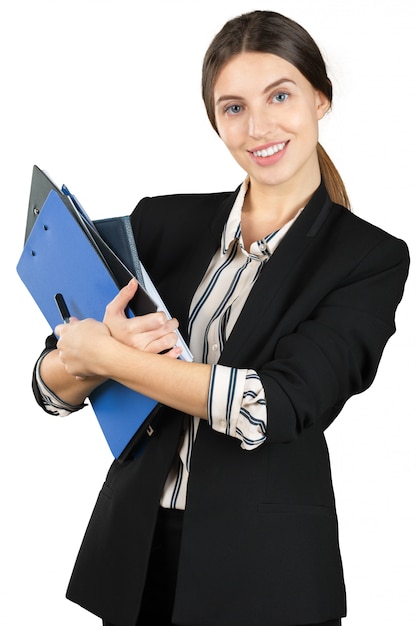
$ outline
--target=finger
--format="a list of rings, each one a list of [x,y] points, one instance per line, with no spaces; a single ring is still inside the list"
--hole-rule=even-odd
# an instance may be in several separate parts
[[[134,295],[138,287],[138,283],[136,279],[132,278],[128,284],[120,290],[113,300],[107,304],[106,310],[110,313],[116,315],[121,315],[125,318],[125,314],[124,312],[130,301]]]
[[[182,348],[179,346],[174,346],[174,348],[173,348],[164,354],[163,356],[176,359],[180,356],[182,352]]]
[[[137,347],[145,347],[154,341],[173,333],[177,330],[179,325],[177,320],[174,318],[167,320],[164,313],[158,312],[159,313],[150,314],[129,319],[129,332]]]
[[[130,344],[135,348],[152,352],[157,353],[163,350],[172,348],[178,341],[178,334],[176,331],[178,328],[178,321],[174,318],[167,320],[160,326],[155,326],[155,314],[151,314],[152,318],[149,322],[151,323],[150,330],[145,330],[147,326],[145,316],[134,318],[133,324],[130,328]]]
[[[159,310],[158,312],[137,316],[133,318],[129,318],[130,333],[153,333],[155,337],[159,336],[164,333],[169,332],[179,326],[177,320],[167,320],[165,313]]]
[[[164,352],[171,349],[176,346],[178,340],[178,336],[176,332],[170,332],[155,338],[150,338],[145,345],[142,338],[142,348],[144,351],[156,353],[156,354]]]
[[[65,325],[63,324],[58,324],[54,329],[54,334],[58,337],[60,337],[62,333],[62,329],[63,329]]]
[[[59,337],[60,335],[61,337],[63,330],[65,333],[65,330],[69,325],[74,324],[79,322],[79,319],[75,317],[71,316],[69,319],[69,323],[62,323],[56,326],[54,330],[54,334]]]

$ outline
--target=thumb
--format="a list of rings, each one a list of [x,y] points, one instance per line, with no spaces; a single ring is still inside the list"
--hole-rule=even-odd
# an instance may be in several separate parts
[[[113,315],[120,315],[125,316],[125,310],[129,303],[132,298],[136,292],[138,287],[138,281],[133,277],[126,286],[122,288],[112,301],[107,305],[106,311]]]

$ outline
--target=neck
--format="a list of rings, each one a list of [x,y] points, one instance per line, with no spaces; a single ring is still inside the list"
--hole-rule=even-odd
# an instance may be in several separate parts
[[[270,221],[277,223],[279,228],[294,217],[308,202],[314,194],[320,183],[320,176],[318,176],[308,185],[304,185],[302,189],[292,187],[287,189],[285,185],[276,186],[278,187],[259,185],[256,182],[250,181],[243,208],[243,212],[252,219]]]
[[[302,190],[286,190],[282,184],[277,188],[256,185],[250,182],[245,198],[241,215],[241,227],[244,244],[247,251],[254,241],[261,239],[273,232],[280,229],[288,222],[293,219],[308,202],[320,184],[320,176],[318,179],[308,187],[304,186]]]

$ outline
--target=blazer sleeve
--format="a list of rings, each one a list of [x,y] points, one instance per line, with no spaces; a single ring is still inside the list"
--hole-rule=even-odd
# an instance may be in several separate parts
[[[367,389],[374,379],[386,343],[395,330],[395,311],[402,297],[409,266],[409,253],[405,242],[389,236],[378,243],[357,265],[347,278],[326,296],[304,321],[293,332],[277,341],[274,360],[258,370],[265,391],[268,410],[268,431],[267,442],[284,442],[293,440],[305,429],[317,423],[324,429],[334,420],[348,398]]]

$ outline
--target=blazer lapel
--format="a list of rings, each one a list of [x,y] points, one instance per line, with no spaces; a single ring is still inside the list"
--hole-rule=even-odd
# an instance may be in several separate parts
[[[186,267],[182,272],[181,293],[181,298],[178,297],[178,290],[177,286],[169,283],[166,288],[166,294],[169,300],[174,302],[172,309],[179,321],[182,334],[185,340],[189,341],[188,332],[188,319],[192,298],[220,244],[223,228],[235,201],[237,195],[240,187],[229,195],[222,201],[220,205],[213,210],[213,214],[206,223],[199,223],[198,228],[199,234],[193,233],[193,237],[197,237],[198,241],[198,253]]]
[[[242,348],[249,340],[254,331],[254,321],[260,318],[268,309],[278,293],[282,294],[284,300],[290,274],[302,261],[310,246],[328,217],[332,203],[322,182],[314,195],[283,239],[263,269],[251,291],[239,317],[225,345],[220,362],[226,363],[231,359],[235,359],[238,354],[242,353]],[[295,287],[291,282],[291,288]]]

